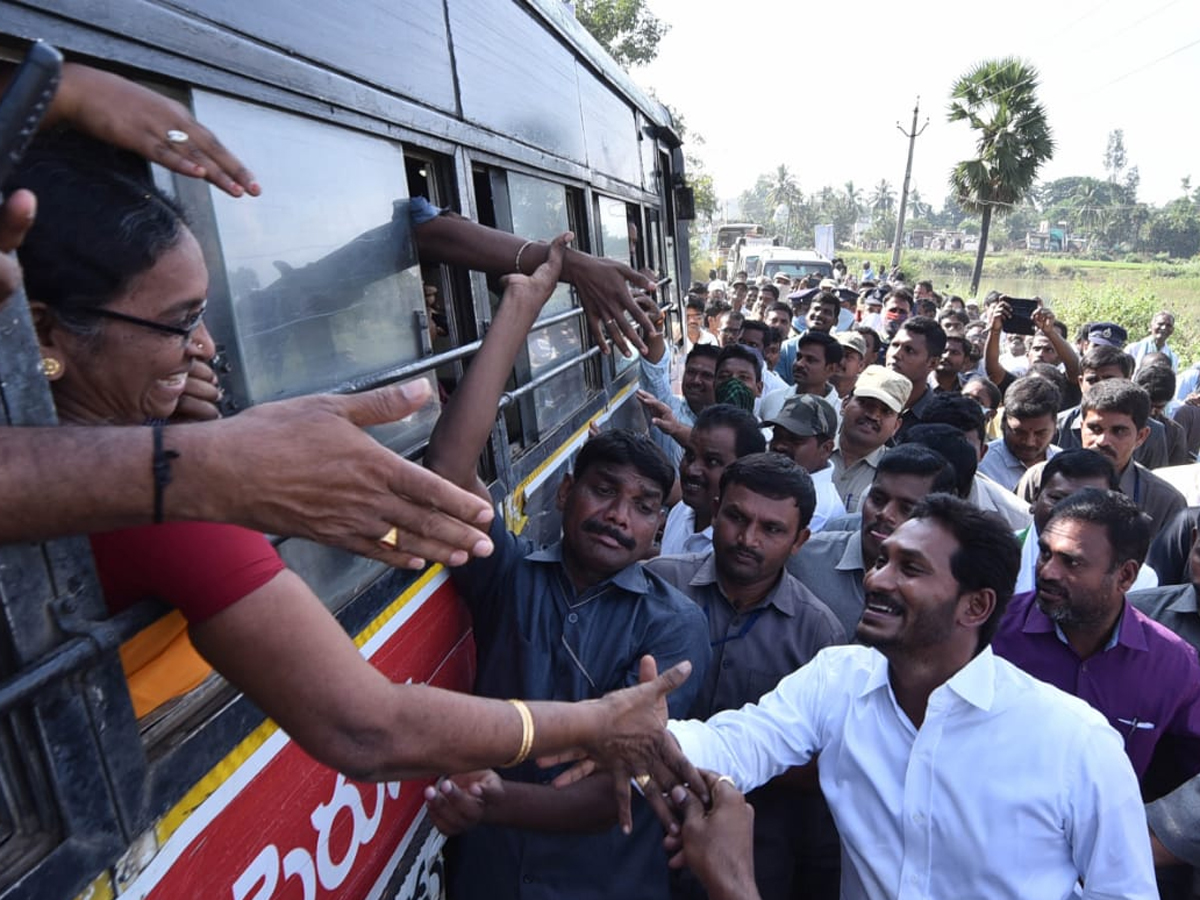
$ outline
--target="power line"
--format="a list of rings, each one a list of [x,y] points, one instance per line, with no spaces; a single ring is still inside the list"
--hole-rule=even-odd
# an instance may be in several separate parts
[[[1096,93],[1150,68],[1182,52],[1200,44],[1200,37],[1146,64],[1125,73],[1085,93],[1079,95],[1074,99],[1081,99]]]

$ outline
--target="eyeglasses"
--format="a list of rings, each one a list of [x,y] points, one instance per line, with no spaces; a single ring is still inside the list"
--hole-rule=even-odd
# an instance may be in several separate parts
[[[183,338],[186,342],[201,325],[206,311],[207,301],[204,301],[196,311],[190,314],[178,325],[171,325],[122,313],[104,308],[91,308],[75,311],[82,314],[129,323],[164,334],[174,335]]]

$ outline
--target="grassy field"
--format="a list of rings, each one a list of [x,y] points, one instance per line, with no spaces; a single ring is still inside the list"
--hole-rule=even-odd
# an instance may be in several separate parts
[[[1010,253],[989,255],[984,264],[979,294],[994,290],[1013,296],[1042,297],[1071,328],[1088,321],[1114,321],[1128,329],[1131,341],[1146,336],[1152,315],[1165,308],[1176,315],[1176,332],[1169,343],[1185,363],[1200,361],[1200,263],[1111,261]],[[909,251],[902,257],[901,266],[910,279],[930,278],[938,291],[968,296],[974,254]]]
[[[1176,332],[1170,343],[1185,364],[1200,361],[1200,260],[1177,262],[1161,260],[1097,260],[1026,253],[1007,252],[990,254],[985,260],[980,288],[981,296],[992,290],[1019,297],[1041,296],[1071,329],[1086,321],[1114,321],[1128,329],[1131,341],[1146,336],[1152,315],[1164,308],[1176,315]],[[969,285],[975,253],[906,250],[901,258],[901,269],[909,283],[928,278],[939,292],[969,296]],[[861,272],[863,263],[869,260],[877,272],[890,267],[890,251],[870,253],[847,249],[838,252],[851,272]]]

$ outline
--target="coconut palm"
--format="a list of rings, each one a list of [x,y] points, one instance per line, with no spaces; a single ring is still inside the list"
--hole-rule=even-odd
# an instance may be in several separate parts
[[[786,219],[785,234],[790,239],[796,216],[797,207],[803,202],[803,195],[794,177],[789,171],[786,165],[780,164],[771,179],[767,199],[768,204],[774,210],[777,217],[781,207],[785,212]]]
[[[981,62],[957,81],[952,89],[948,117],[950,122],[967,121],[976,133],[976,157],[958,163],[951,172],[950,185],[959,204],[967,211],[981,215],[979,247],[971,283],[972,294],[978,290],[993,214],[1002,215],[1019,203],[1031,188],[1041,165],[1052,157],[1055,147],[1044,109],[1037,99],[1038,74],[1035,68],[1013,57]]]
[[[851,180],[845,183],[843,187],[846,201],[853,207],[856,215],[861,211],[863,203],[862,191],[854,185],[853,181]]]
[[[896,197],[894,190],[890,184],[886,179],[882,179],[878,185],[876,185],[870,202],[873,209],[878,213],[890,213],[894,210]]]
[[[914,188],[909,191],[909,199],[908,204],[914,219],[929,219],[933,213],[932,207],[924,200],[918,189]]]

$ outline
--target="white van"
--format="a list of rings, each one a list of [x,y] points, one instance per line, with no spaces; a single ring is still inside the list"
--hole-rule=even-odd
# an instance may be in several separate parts
[[[776,275],[781,273],[793,278],[815,275],[819,278],[833,277],[832,262],[814,249],[796,249],[777,247],[763,248],[758,258],[756,275],[761,275],[773,280]]]

